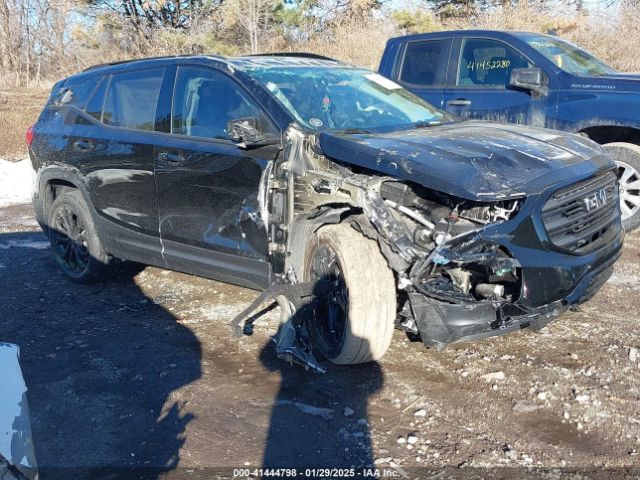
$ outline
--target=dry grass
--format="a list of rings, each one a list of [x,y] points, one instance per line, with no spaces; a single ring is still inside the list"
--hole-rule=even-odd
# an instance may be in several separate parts
[[[589,15],[578,13],[574,10],[552,11],[545,10],[531,3],[524,1],[516,5],[501,7],[468,18],[447,18],[425,26],[428,30],[473,29],[517,30],[547,33],[551,31],[589,51],[616,69],[627,72],[640,72],[640,30],[636,24],[640,14],[640,4],[622,2],[617,10],[613,8],[593,12]],[[402,29],[387,18],[381,19],[358,20],[347,19],[318,34],[312,35],[304,42],[292,42],[276,35],[266,47],[265,51],[306,51],[325,55],[351,63],[376,69],[387,40],[392,37],[415,32]]]
[[[0,159],[17,160],[26,157],[25,135],[27,128],[36,121],[48,96],[48,90],[42,89],[17,89],[12,91],[0,90]]]
[[[281,38],[276,38],[268,45],[266,51],[273,51],[308,52],[323,55],[349,63],[376,70],[388,39],[399,34],[397,29],[389,22],[375,20],[359,21],[347,19],[332,26],[328,29],[310,36],[309,40],[302,42],[289,42]]]

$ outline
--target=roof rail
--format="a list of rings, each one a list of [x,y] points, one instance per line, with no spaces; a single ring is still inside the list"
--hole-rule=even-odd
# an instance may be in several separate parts
[[[113,66],[117,65],[124,64],[136,61],[141,59],[130,59],[128,60],[124,60],[120,61],[103,63],[90,66],[90,67],[84,69],[83,72],[85,72],[104,67]]]
[[[266,56],[289,57],[294,57],[315,59],[339,62],[338,60],[325,56],[312,53],[302,52],[276,52],[272,53],[266,53],[246,55],[248,57],[262,57]],[[186,54],[184,55],[171,55],[124,60],[93,65],[83,70],[85,72],[100,68],[130,63],[139,61],[152,60],[158,60],[171,58],[195,56],[199,56],[201,55]],[[221,57],[217,55],[212,55],[202,54],[202,56]]]
[[[103,63],[91,66],[83,70],[84,72],[99,68],[118,65],[141,61],[152,60],[158,60],[174,58],[189,57],[199,57],[203,56],[220,58],[220,55],[198,54],[180,54],[178,55],[170,55],[151,57],[124,60],[120,61]]]
[[[268,56],[287,57],[297,57],[315,59],[332,61],[339,62],[339,60],[329,57],[312,53],[304,52],[275,52],[271,53],[265,53],[246,55],[252,57]]]

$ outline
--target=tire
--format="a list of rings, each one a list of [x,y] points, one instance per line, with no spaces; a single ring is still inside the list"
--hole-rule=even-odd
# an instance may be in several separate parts
[[[343,365],[364,363],[380,359],[388,349],[393,335],[396,312],[396,293],[394,276],[375,241],[367,238],[346,224],[323,226],[310,237],[305,251],[303,273],[305,281],[316,281],[322,278],[329,280],[332,286],[331,293],[315,300],[313,318],[308,319],[313,344],[322,355],[333,363]]]
[[[48,217],[49,237],[54,257],[57,263],[70,280],[79,283],[92,283],[103,279],[109,271],[110,258],[101,245],[91,213],[81,193],[76,190],[70,190],[57,197],[51,207]]]
[[[634,230],[640,226],[640,146],[634,144],[622,142],[616,142],[603,145],[605,150],[609,153],[616,163],[618,167],[618,177],[620,181],[620,203],[622,215],[623,225],[626,231]]]

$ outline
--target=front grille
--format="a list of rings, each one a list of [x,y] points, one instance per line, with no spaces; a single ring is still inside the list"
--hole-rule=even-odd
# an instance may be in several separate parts
[[[613,172],[608,172],[566,187],[554,193],[546,203],[542,212],[542,219],[550,240],[557,247],[578,254],[582,254],[592,251],[611,240],[617,232],[616,214],[618,199],[618,191],[617,178]]]

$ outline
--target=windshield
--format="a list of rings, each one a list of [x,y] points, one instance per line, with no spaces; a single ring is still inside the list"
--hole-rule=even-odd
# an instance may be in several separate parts
[[[587,76],[591,75],[602,76],[616,73],[616,71],[589,53],[572,44],[556,38],[540,35],[522,35],[521,38],[529,45],[543,55],[561,69],[568,73],[581,76]]]
[[[285,67],[253,67],[245,71],[265,86],[282,104],[298,122],[309,129],[318,130],[345,130],[364,131],[379,129],[393,129],[411,125],[428,126],[451,120],[451,117],[410,93],[397,84],[376,73],[362,69],[343,67],[334,68],[330,67],[287,66]]]

